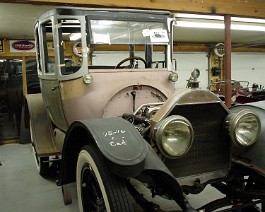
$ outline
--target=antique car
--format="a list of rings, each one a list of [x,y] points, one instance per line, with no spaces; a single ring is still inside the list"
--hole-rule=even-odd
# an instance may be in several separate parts
[[[175,20],[171,12],[157,11],[93,8],[58,8],[47,12],[38,19],[35,26],[35,32],[37,48],[38,73],[42,93],[27,95],[26,123],[30,128],[33,148],[40,175],[47,177],[51,169],[56,167],[59,173],[57,183],[62,188],[65,204],[71,203],[71,197],[69,193],[69,184],[76,182],[79,211],[116,211],[120,212],[135,211],[134,204],[138,205],[145,211],[158,211],[161,206],[152,200],[148,200],[133,184],[134,180],[149,189],[153,197],[157,196],[175,201],[177,207],[184,211],[212,211],[226,207],[228,211],[239,209],[244,211],[255,210],[257,205],[265,200],[264,191],[265,158],[260,156],[264,148],[264,109],[234,109],[230,111],[216,95],[210,91],[192,87],[179,90],[174,89],[177,75],[172,57],[172,36]],[[207,185],[211,185],[224,194],[224,198],[205,201],[201,207],[196,209],[190,204],[187,195],[201,193]],[[70,35],[75,35],[79,38],[77,62],[72,65],[65,65],[66,54],[63,48],[68,44]],[[96,51],[108,51],[111,45],[116,54],[100,59],[101,55]],[[52,41],[54,48],[49,48]],[[257,151],[260,155],[253,156]]]
[[[234,100],[235,104],[242,104],[252,102],[260,101],[265,100],[265,91],[264,86],[260,85],[256,84],[258,83],[254,83],[253,82],[252,87],[244,89],[239,90],[235,96]]]
[[[249,91],[249,82],[247,81],[245,81],[231,80],[231,104],[234,105],[236,101],[236,97],[239,95],[243,95],[245,93]],[[211,82],[209,86],[209,90],[216,94],[221,100],[225,101],[225,87],[226,81],[222,80],[218,80],[218,81]]]
[[[240,104],[265,100],[265,93],[264,86],[253,83],[250,87],[248,81],[245,81],[231,80],[231,105]],[[216,81],[211,83],[209,87],[210,91],[211,91],[217,95],[221,100],[225,101],[225,81],[221,80],[220,81]]]

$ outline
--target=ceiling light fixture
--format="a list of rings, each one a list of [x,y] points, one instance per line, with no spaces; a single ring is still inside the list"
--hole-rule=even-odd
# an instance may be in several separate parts
[[[195,21],[177,21],[176,24],[177,27],[181,27],[196,28],[200,28],[217,29],[224,29],[224,24],[222,23],[201,22]],[[253,31],[264,31],[265,33],[265,26],[258,25],[240,24],[231,24],[231,30],[236,30]]]
[[[220,29],[224,29],[224,24],[218,23],[203,22],[191,21],[177,21],[176,24],[177,27],[181,27],[194,28],[203,28]]]
[[[185,18],[196,19],[200,19],[217,20],[224,20],[224,18],[223,16],[213,15],[207,15],[191,14],[183,13],[179,13],[174,15],[176,16],[174,17],[179,18]],[[233,21],[249,23],[265,23],[265,19],[248,18],[236,17],[231,17],[232,22]]]
[[[69,35],[69,37],[71,41],[75,41],[81,38],[81,33],[73,33]]]
[[[224,29],[224,17],[222,16],[209,15],[187,14],[175,14],[176,19],[177,17],[176,26],[179,27],[199,28],[218,29]],[[263,19],[247,18],[235,17],[231,17],[231,30],[235,30],[254,31],[265,31],[265,20]]]
[[[209,15],[205,15],[191,14],[181,13],[177,13],[176,15],[175,13],[175,18],[182,18],[197,19],[202,19],[217,20],[224,20],[224,17],[223,16]]]

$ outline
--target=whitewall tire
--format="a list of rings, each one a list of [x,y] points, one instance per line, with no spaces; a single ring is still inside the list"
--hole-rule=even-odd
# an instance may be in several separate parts
[[[79,153],[76,171],[76,177],[77,191],[79,210],[81,212],[93,211],[122,212],[128,212],[133,211],[132,202],[130,199],[130,195],[125,184],[124,179],[118,177],[113,174],[106,168],[105,163],[103,157],[97,148],[93,146],[85,146]]]

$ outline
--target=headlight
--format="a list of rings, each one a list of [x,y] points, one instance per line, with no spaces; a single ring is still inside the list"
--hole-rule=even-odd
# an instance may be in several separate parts
[[[190,122],[185,118],[181,116],[173,115],[174,116],[170,116],[156,124],[154,132],[154,137],[156,141],[158,147],[163,154],[167,157],[172,158],[176,158],[185,155],[188,151],[192,145],[194,134],[192,126]]]
[[[178,74],[176,72],[172,72],[169,76],[169,78],[172,82],[176,82],[178,79]]]
[[[260,119],[259,118],[256,114],[249,110],[243,110],[237,113],[233,113],[229,114],[227,118],[228,129],[232,140],[237,146],[246,147],[253,145],[257,140],[260,133],[261,127]]]

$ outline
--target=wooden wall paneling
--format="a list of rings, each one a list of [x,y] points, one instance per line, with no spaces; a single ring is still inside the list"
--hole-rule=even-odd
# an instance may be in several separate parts
[[[243,16],[265,18],[265,2],[260,0],[202,0],[152,0],[142,0],[134,1],[114,0],[111,1],[107,0],[26,0],[19,0],[20,3],[43,4],[64,5],[86,6],[95,7],[107,7],[128,8],[151,9],[170,10],[168,11],[179,12],[201,13],[208,14],[213,14],[226,15],[224,14],[239,16]]]

